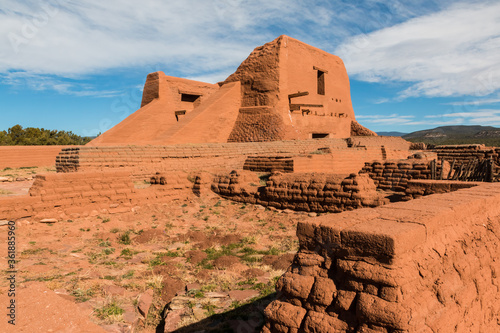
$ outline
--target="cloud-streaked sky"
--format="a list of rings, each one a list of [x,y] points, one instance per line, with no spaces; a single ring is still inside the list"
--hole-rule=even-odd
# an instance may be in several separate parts
[[[375,131],[395,131],[408,132],[443,125],[475,124],[500,126],[500,5],[498,1],[364,0],[359,1],[227,0],[142,1],[52,0],[3,0],[0,11],[0,131],[17,124],[72,131],[84,135],[93,135],[106,130],[139,108],[142,88],[147,74],[160,69],[170,75],[212,82],[223,80],[236,69],[254,48],[285,34],[340,56],[344,61],[351,80],[351,92],[355,113],[360,123]]]

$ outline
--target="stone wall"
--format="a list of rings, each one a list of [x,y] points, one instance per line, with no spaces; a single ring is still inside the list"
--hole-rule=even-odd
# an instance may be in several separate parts
[[[424,179],[420,180],[409,180],[407,184],[407,188],[405,190],[405,197],[403,197],[403,200],[409,200],[419,198],[426,195],[437,194],[444,193],[453,192],[459,189],[472,187],[477,186],[483,184],[480,182],[470,182],[447,180],[433,180]]]
[[[362,174],[368,174],[374,181],[378,189],[391,190],[400,192],[404,192],[408,186],[408,181],[412,179],[431,179],[431,161],[424,159],[405,159],[403,160],[380,160],[371,162],[367,162],[360,172]],[[449,170],[445,164],[445,169],[443,170],[444,178],[446,178]],[[437,174],[439,175],[441,171],[440,163],[437,163]]]
[[[289,209],[298,211],[317,212],[340,212],[346,210],[351,210],[363,207],[374,207],[386,203],[387,200],[378,193],[373,182],[368,176],[353,174],[347,177],[331,174],[282,174],[278,173],[270,176],[263,187],[262,181],[252,172],[239,170],[233,172],[229,175],[222,175],[217,177],[212,185],[212,191],[224,197],[236,201],[274,207],[280,209]]]
[[[297,230],[300,246],[293,263],[277,283],[278,298],[265,309],[267,322],[262,332],[385,332],[496,332],[499,328],[498,314],[500,310],[499,296],[500,244],[500,186],[496,184],[484,184],[472,188],[459,190],[453,193],[437,194],[402,203],[394,203],[375,208],[322,216],[299,223]]]
[[[447,161],[452,163],[454,159],[457,165],[463,164],[475,159],[481,160],[491,158],[494,160],[497,165],[500,164],[499,156],[500,148],[492,147],[485,147],[484,145],[475,144],[471,145],[447,145],[437,146],[431,149],[430,150],[438,154],[439,159],[443,158]]]
[[[124,171],[100,171],[98,172],[84,172],[37,175],[28,196],[19,196],[0,199],[0,219],[15,219],[25,217],[48,218],[65,218],[73,214],[84,215],[103,213],[117,213],[130,211],[134,205],[144,201],[171,200],[185,194],[191,190],[193,185],[188,179],[187,174],[183,172],[169,172],[166,176],[166,185],[151,186],[147,188],[135,188],[130,172]]]

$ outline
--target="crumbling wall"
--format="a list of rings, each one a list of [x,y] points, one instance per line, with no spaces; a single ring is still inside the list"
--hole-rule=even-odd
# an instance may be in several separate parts
[[[299,223],[297,230],[300,246],[293,263],[277,283],[278,298],[265,309],[267,323],[261,332],[399,332],[498,332],[500,307],[499,298],[500,242],[500,187],[496,183],[483,185],[450,193],[429,196],[403,203],[395,203],[374,208],[323,216]]]
[[[19,196],[0,199],[0,219],[12,219],[24,217],[49,218],[57,218],[70,216],[71,214],[96,215],[101,212],[112,213],[120,213],[130,211],[133,205],[144,201],[169,200],[185,195],[190,191],[193,185],[188,179],[187,174],[183,172],[168,172],[165,186],[153,186],[146,188],[135,188],[130,172],[124,171],[102,171],[100,172],[84,172],[36,175],[35,179],[28,196]]]
[[[362,207],[374,207],[386,203],[386,199],[377,192],[374,183],[368,176],[353,174],[347,177],[331,174],[283,174],[277,173],[270,176],[268,180],[260,179],[252,172],[239,170],[227,175],[217,176],[212,185],[212,190],[216,193],[231,200],[274,207],[280,209],[289,209],[298,211],[317,212],[338,212],[356,209]]]
[[[469,182],[449,180],[409,180],[407,184],[407,188],[405,190],[405,196],[401,199],[406,200],[410,200],[418,198],[427,195],[444,193],[453,192],[459,189],[473,187],[482,184],[481,182]]]
[[[431,149],[430,150],[438,154],[439,159],[443,158],[447,161],[451,163],[455,160],[456,165],[465,164],[475,159],[480,160],[487,159],[491,158],[497,165],[500,164],[499,155],[500,157],[500,148],[492,147],[485,147],[484,145],[476,144],[470,145],[447,145],[437,146]]]
[[[227,142],[253,142],[272,141],[283,140],[285,136],[285,125],[281,116],[277,113],[275,109],[271,107],[247,107],[239,109],[239,113],[233,128],[228,138]]]
[[[361,169],[360,174],[368,174],[372,178],[379,189],[403,192],[407,189],[409,180],[414,179],[431,179],[431,160],[425,159],[406,159],[402,160],[393,160],[385,161],[381,160],[365,163],[365,166]],[[436,161],[436,171],[437,175],[441,175],[441,164]],[[446,164],[443,173],[443,178],[447,177],[449,170],[449,164]]]
[[[241,107],[260,106],[275,106],[278,101],[279,83],[279,49],[281,42],[280,38],[265,44],[254,49],[247,59],[242,62],[235,73],[231,74],[224,82],[224,84],[240,80],[241,84],[242,96]]]
[[[146,80],[143,90],[141,105],[141,108],[148,104],[154,100],[160,97],[160,75],[163,79],[164,73],[162,72],[154,72],[148,74]]]
[[[374,132],[359,124],[357,121],[353,120],[351,122],[351,131],[350,136],[378,136],[377,133]]]

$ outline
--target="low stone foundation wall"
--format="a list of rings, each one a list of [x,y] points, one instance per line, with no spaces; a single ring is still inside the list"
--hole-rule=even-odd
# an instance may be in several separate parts
[[[15,219],[25,217],[48,218],[63,218],[73,214],[82,215],[97,214],[101,212],[110,213],[119,213],[129,211],[137,203],[146,201],[171,200],[192,191],[193,183],[188,180],[188,174],[184,172],[171,172],[165,175],[167,182],[163,185],[155,185],[145,188],[136,188],[129,172],[125,171],[107,171],[105,172],[84,172],[37,175],[28,196],[9,197],[0,199],[0,219]]]
[[[482,182],[469,182],[446,180],[409,180],[405,191],[406,195],[402,200],[409,200],[418,198],[427,195],[444,193],[453,192],[463,188],[468,188],[476,186],[483,184]]]
[[[437,146],[434,148],[430,149],[430,151],[437,153],[439,159],[443,158],[447,161],[451,163],[454,159],[457,165],[464,164],[475,159],[480,160],[487,159],[491,158],[497,165],[500,164],[500,158],[499,160],[500,152],[500,148],[494,147],[487,147],[483,145],[474,144],[472,145],[447,145]]]
[[[222,175],[217,177],[212,185],[212,191],[224,197],[236,201],[274,207],[280,209],[289,209],[298,211],[317,212],[338,212],[356,209],[362,207],[376,207],[389,201],[378,193],[372,180],[366,175],[353,174],[348,177],[330,174],[282,174],[278,173],[269,177],[264,186],[256,174],[251,171],[234,171],[229,175]]]
[[[300,246],[292,265],[277,283],[278,298],[265,309],[267,322],[262,332],[385,332],[495,332],[499,330],[500,262],[500,186],[496,184],[484,184],[450,193],[431,195],[407,202],[394,203],[371,209],[364,209],[332,215],[326,215],[299,223],[297,230]]]
[[[365,163],[365,166],[361,169],[360,174],[368,174],[374,181],[378,189],[389,190],[404,192],[408,186],[408,181],[412,179],[431,179],[431,160],[425,159],[404,159],[402,160],[391,160],[387,161],[379,160]],[[450,167],[446,165],[443,171],[443,177],[446,178]],[[436,170],[438,175],[441,173],[441,163],[437,162]]]

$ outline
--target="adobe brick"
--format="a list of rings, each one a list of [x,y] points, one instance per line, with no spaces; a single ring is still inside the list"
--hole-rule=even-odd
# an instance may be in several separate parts
[[[114,195],[116,195],[116,190],[112,189],[108,189],[110,190],[102,190],[98,191],[99,195],[102,196],[110,197]]]
[[[99,196],[99,191],[94,190],[91,190],[87,191],[81,192],[81,196],[84,198],[91,197]]]
[[[64,198],[65,197],[59,194],[55,194],[53,195],[41,195],[41,200],[44,202],[56,201],[62,198]]]

